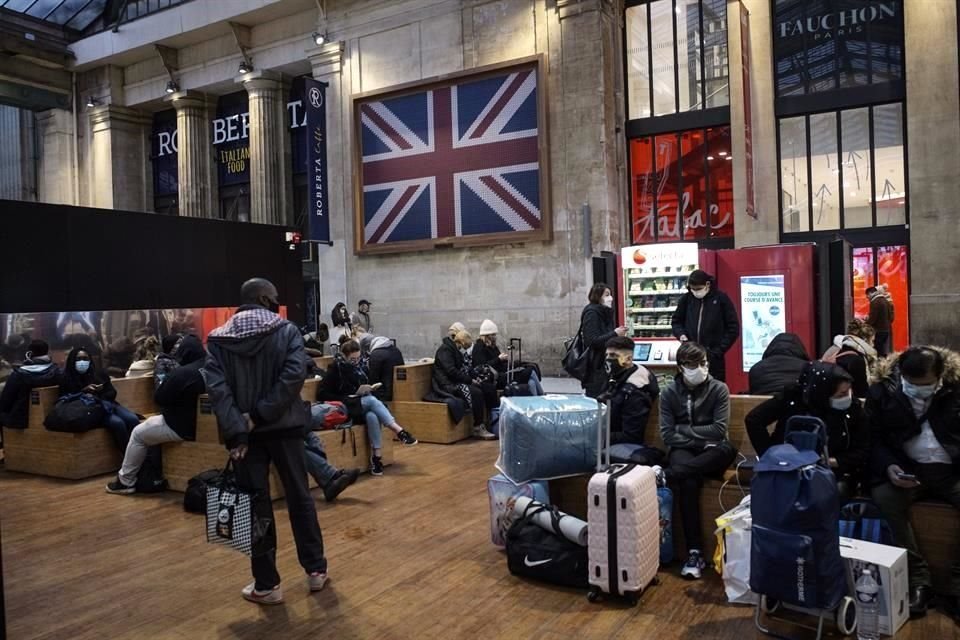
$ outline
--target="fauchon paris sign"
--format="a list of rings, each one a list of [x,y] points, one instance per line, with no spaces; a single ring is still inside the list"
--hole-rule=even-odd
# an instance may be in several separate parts
[[[808,43],[846,37],[864,33],[870,24],[897,20],[902,7],[899,1],[885,1],[858,7],[846,7],[833,9],[834,2],[804,3],[803,15],[786,17],[782,14],[777,16],[778,20],[775,29],[775,36],[780,39],[790,39],[806,36]],[[822,10],[813,13],[817,8]]]

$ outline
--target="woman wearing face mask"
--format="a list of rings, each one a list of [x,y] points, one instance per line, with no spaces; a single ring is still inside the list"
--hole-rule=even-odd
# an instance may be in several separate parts
[[[580,325],[583,336],[584,344],[589,350],[589,362],[586,375],[581,382],[585,393],[589,397],[595,398],[603,391],[608,379],[604,364],[606,345],[607,341],[616,336],[626,336],[626,327],[616,325],[613,312],[613,298],[611,290],[605,283],[595,283],[588,294],[589,304],[582,309]]]
[[[681,521],[688,550],[688,558],[681,571],[681,576],[690,579],[700,579],[705,563],[702,552],[704,540],[700,515],[700,489],[704,478],[722,474],[735,458],[737,451],[727,438],[727,427],[729,419],[729,392],[726,385],[710,376],[708,372],[707,351],[699,344],[689,341],[682,344],[677,351],[678,374],[672,383],[660,394],[660,429],[663,441],[669,449],[669,467],[661,471],[659,467],[653,467],[673,489],[681,515]]]
[[[870,474],[873,498],[889,523],[897,545],[907,549],[911,616],[923,616],[933,595],[930,570],[918,544],[909,520],[910,505],[932,496],[960,510],[960,370],[960,355],[947,349],[922,346],[908,349],[879,363],[877,370],[879,381],[870,387],[866,403],[866,411],[871,430]],[[956,619],[960,616],[960,574],[954,564],[949,591],[940,598],[941,609]]]
[[[87,393],[99,398],[107,415],[105,426],[121,453],[125,453],[131,431],[140,423],[137,415],[115,402],[117,393],[108,376],[97,369],[88,352],[81,348],[74,348],[68,355],[59,392],[61,396],[77,393]]]
[[[329,366],[317,393],[317,400],[321,402],[329,400],[343,401],[349,396],[359,396],[372,451],[370,474],[378,476],[383,475],[383,466],[381,456],[382,439],[381,424],[393,431],[404,445],[412,446],[419,442],[410,433],[400,426],[382,401],[375,395],[377,391],[369,383],[366,369],[361,362],[361,348],[356,340],[349,340],[342,345],[333,363]],[[316,415],[321,425],[326,411]]]
[[[789,418],[799,415],[810,415],[821,419],[826,425],[829,463],[837,478],[842,500],[852,497],[862,477],[869,452],[869,431],[865,414],[860,403],[852,394],[853,377],[838,365],[815,361],[806,366],[797,382],[750,411],[744,419],[748,435],[757,455],[761,456],[772,446],[783,443],[786,424]],[[772,434],[767,428],[776,423]]]
[[[482,381],[471,377],[468,363],[470,350],[473,345],[472,335],[465,331],[460,331],[452,338],[446,336],[436,353],[432,373],[432,384],[434,392],[440,397],[454,397],[463,400],[472,414],[474,423],[472,436],[479,439],[491,440],[497,437],[486,428],[486,409],[493,408],[492,402],[496,400],[496,393],[485,395],[482,386]]]
[[[687,287],[689,291],[681,297],[672,319],[672,330],[675,337],[682,342],[690,340],[698,343],[704,347],[708,354],[709,373],[718,380],[725,381],[725,369],[724,356],[740,336],[740,326],[735,308],[729,297],[723,292],[717,289],[714,277],[701,270],[695,270],[689,275]]]

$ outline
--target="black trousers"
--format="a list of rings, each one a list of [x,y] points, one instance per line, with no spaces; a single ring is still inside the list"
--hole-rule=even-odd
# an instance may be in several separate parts
[[[264,545],[272,551],[250,559],[257,590],[268,590],[280,584],[280,577],[276,567],[276,529],[269,492],[270,463],[274,464],[284,488],[290,522],[296,544],[299,562],[307,573],[325,572],[327,568],[321,531],[317,518],[315,504],[308,487],[304,445],[302,431],[291,432],[291,437],[251,442],[246,457],[235,465],[238,484],[241,488],[261,492],[261,498],[256,502],[255,509],[258,517],[270,518],[271,522]]]
[[[454,395],[463,398],[469,402],[473,417],[473,421],[474,426],[481,426],[485,424],[485,408],[489,406],[490,398],[490,394],[484,392],[482,388],[474,384],[466,385],[469,390],[470,398],[464,398],[462,387],[458,386],[453,390]],[[492,396],[496,398],[496,391],[494,388]]]
[[[669,466],[665,471],[667,481],[673,490],[680,513],[683,530],[688,552],[693,549],[704,550],[704,542],[700,514],[700,491],[705,477],[717,476],[727,469],[736,456],[737,450],[728,442],[723,442],[715,446],[707,448],[672,448],[669,454]]]
[[[891,331],[876,331],[874,341],[874,346],[877,352],[878,357],[885,357],[889,355],[890,347],[890,343]]]
[[[709,372],[712,377],[718,381],[725,382],[725,354],[718,349],[708,349],[708,358]]]

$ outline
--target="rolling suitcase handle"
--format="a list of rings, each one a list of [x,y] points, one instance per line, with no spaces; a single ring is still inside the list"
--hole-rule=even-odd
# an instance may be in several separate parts
[[[604,402],[598,402],[600,409],[600,417],[597,432],[597,461],[596,470],[598,473],[610,468],[610,459],[609,448],[606,446],[606,455],[604,463],[603,453],[605,449],[604,444],[609,445],[610,437],[610,407],[609,398]]]

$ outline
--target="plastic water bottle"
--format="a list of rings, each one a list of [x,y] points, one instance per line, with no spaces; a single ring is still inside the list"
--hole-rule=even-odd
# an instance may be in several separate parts
[[[869,569],[863,569],[862,573],[855,586],[857,617],[857,640],[876,640],[880,639],[879,628],[879,586]]]

